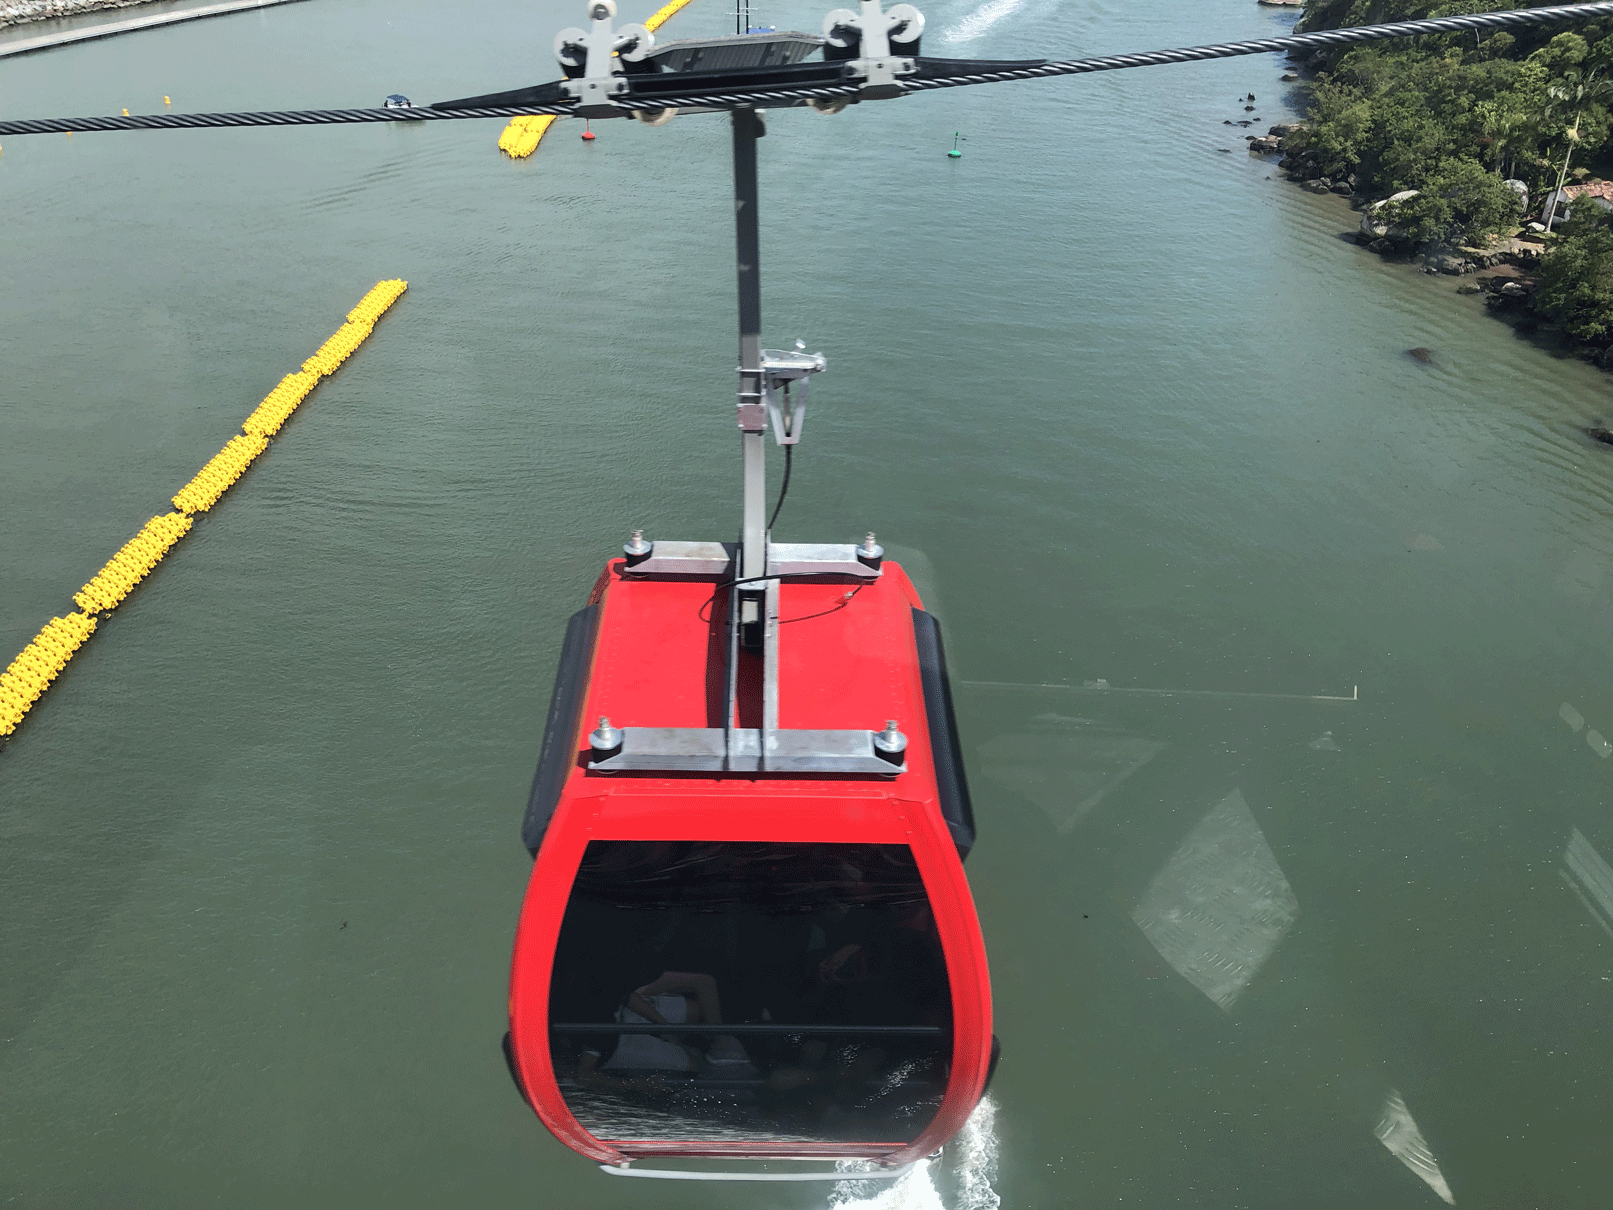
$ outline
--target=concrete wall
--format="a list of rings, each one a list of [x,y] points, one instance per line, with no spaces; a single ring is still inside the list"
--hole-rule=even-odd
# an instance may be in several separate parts
[[[0,28],[46,19],[72,16],[102,10],[137,6],[147,0],[0,0]]]

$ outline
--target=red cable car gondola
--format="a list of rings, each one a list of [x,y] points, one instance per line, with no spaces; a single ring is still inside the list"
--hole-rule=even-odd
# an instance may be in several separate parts
[[[869,535],[861,546],[772,543],[763,515],[767,419],[788,456],[804,424],[807,384],[825,364],[820,355],[760,349],[755,110],[733,111],[740,330],[739,422],[745,473],[742,541],[736,544],[630,540],[568,626],[523,836],[535,859],[516,938],[510,996],[509,1063],[525,1097],[556,1138],[613,1173],[711,1179],[845,1179],[845,1173],[714,1173],[629,1167],[647,1157],[874,1160],[886,1176],[937,1150],[961,1128],[984,1092],[994,1055],[986,955],[962,860],[975,839],[939,630],[908,578]],[[563,65],[592,79],[598,46],[619,46],[607,5],[595,0],[593,34],[561,35]]]
[[[729,623],[738,592],[714,589],[723,577],[640,571],[621,559],[610,564],[568,632],[544,756],[528,817],[528,843],[538,849],[516,940],[510,1006],[512,1053],[521,1084],[542,1121],[568,1146],[606,1165],[659,1156],[875,1158],[896,1165],[932,1153],[961,1127],[983,1091],[991,1055],[991,1012],[984,949],[960,858],[972,839],[937,629],[901,570],[888,562],[875,575],[827,571],[778,585],[765,605],[763,650],[749,653]],[[895,714],[903,731],[844,726]],[[775,707],[766,700],[768,655],[776,656]],[[732,725],[725,727],[726,684],[737,686]],[[706,1025],[700,1035],[665,1025]]]

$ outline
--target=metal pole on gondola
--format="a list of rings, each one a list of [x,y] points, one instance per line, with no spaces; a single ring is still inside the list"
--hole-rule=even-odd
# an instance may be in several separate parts
[[[767,574],[765,511],[765,446],[766,411],[763,394],[759,265],[757,140],[766,133],[760,115],[753,109],[743,108],[732,111],[739,348],[739,381],[736,416],[742,442],[744,475],[741,555],[737,579],[750,582],[740,591],[740,624],[749,646],[754,647],[764,587],[758,580]]]

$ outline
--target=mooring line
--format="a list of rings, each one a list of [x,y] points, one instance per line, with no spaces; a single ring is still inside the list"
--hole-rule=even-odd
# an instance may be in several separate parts
[[[521,116],[513,118],[502,132],[498,141],[498,148],[512,159],[526,158],[533,154],[549,129],[558,118],[556,114]],[[642,24],[652,33],[689,4],[693,0],[671,0]]]
[[[173,497],[175,512],[151,518],[73,597],[82,611],[51,619],[0,675],[0,737],[9,737],[97,626],[97,615],[105,616],[118,606],[193,526],[193,514],[209,510],[267,447],[270,440],[322,377],[331,376],[371,333],[376,322],[408,287],[403,280],[387,280],[377,283],[347,316],[347,322],[304,363],[301,372],[287,377],[249,415],[238,434]]]

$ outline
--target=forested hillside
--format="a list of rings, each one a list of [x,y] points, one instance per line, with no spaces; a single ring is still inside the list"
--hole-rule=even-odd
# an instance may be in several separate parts
[[[1416,189],[1418,196],[1397,204],[1386,215],[1408,243],[1466,245],[1516,230],[1561,186],[1611,173],[1609,135],[1613,133],[1613,22],[1519,28],[1519,32],[1472,32],[1398,40],[1321,54],[1309,63],[1308,128],[1288,136],[1284,150],[1307,156],[1328,178],[1351,178],[1357,195],[1383,198]],[[1533,307],[1542,318],[1560,323],[1573,338],[1599,347],[1613,343],[1613,213],[1586,201],[1541,261],[1541,283]],[[1480,12],[1497,7],[1482,0],[1309,0],[1299,28],[1307,30]],[[1519,179],[1528,186],[1532,214],[1520,214],[1518,188],[1502,182]]]

